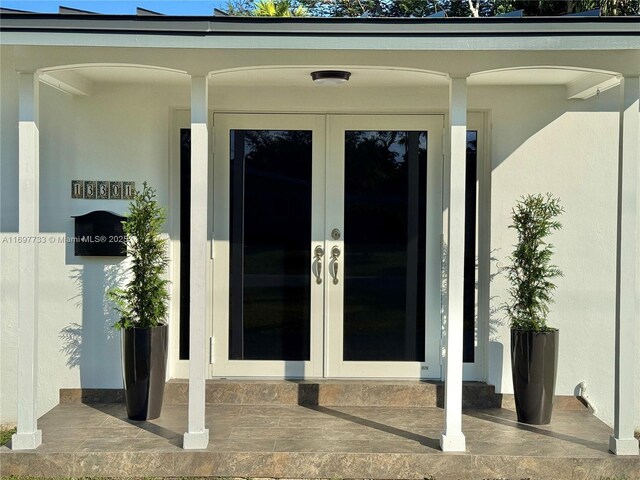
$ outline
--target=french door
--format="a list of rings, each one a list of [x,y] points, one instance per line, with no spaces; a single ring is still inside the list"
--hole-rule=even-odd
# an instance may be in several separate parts
[[[325,318],[327,330],[326,375],[338,377],[389,377],[440,378],[439,343],[441,335],[441,272],[440,235],[442,231],[442,116],[330,116],[328,120],[328,138],[326,204],[327,250],[330,254],[329,269],[333,276],[325,288]],[[340,239],[331,234],[340,230]]]
[[[213,327],[214,347],[212,376],[266,376],[296,378],[347,377],[440,378],[442,185],[442,116],[244,115],[220,115],[214,117],[214,174],[213,197],[214,224]]]

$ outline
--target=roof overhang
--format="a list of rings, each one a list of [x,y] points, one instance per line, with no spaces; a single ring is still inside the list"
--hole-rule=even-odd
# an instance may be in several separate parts
[[[640,17],[529,17],[523,18],[501,17],[477,18],[333,18],[197,17],[171,16],[40,14],[9,13],[0,16],[1,44],[28,45],[107,46],[190,48],[284,48],[304,48],[412,50],[603,50],[640,49]]]

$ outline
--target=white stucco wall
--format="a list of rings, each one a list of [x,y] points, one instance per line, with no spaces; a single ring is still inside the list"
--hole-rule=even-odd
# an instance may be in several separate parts
[[[104,291],[114,283],[119,262],[115,260],[74,256],[72,243],[57,243],[59,238],[73,236],[74,223],[71,216],[104,209],[123,214],[127,208],[127,200],[71,200],[71,179],[135,181],[138,188],[145,180],[157,189],[159,201],[166,206],[169,201],[169,105],[184,105],[188,103],[188,89],[171,89],[123,85],[106,88],[97,87],[90,97],[72,97],[41,83],[40,90],[40,229],[46,242],[40,245],[38,369],[38,413],[43,414],[58,403],[59,388],[86,387],[121,388],[120,334],[110,327],[116,320],[104,301]],[[1,367],[0,386],[0,423],[15,422],[16,404],[18,249],[15,239],[17,230],[17,76],[13,70],[10,49],[2,49],[2,160],[0,200],[2,215],[0,234]]]
[[[551,192],[561,198],[566,210],[563,229],[555,235],[556,261],[566,275],[560,280],[549,323],[560,328],[561,342],[557,395],[572,395],[580,382],[585,381],[600,418],[611,424],[613,417],[613,389],[616,202],[618,106],[617,88],[587,100],[566,100],[564,87],[470,87],[469,109],[489,111],[488,140],[492,166],[491,239],[493,274],[507,259],[515,239],[508,227],[513,202],[524,193]],[[45,236],[72,235],[72,216],[100,208],[124,213],[127,201],[73,200],[69,196],[71,179],[148,181],[158,189],[160,202],[169,203],[169,141],[171,108],[189,105],[189,87],[113,84],[98,84],[89,97],[71,97],[42,84],[41,88],[41,230]],[[111,280],[113,265],[106,260],[74,257],[72,244],[44,244],[40,249],[39,387],[39,414],[57,405],[59,388],[121,387],[119,337],[110,327],[114,320],[104,309],[103,294]],[[2,49],[2,79],[0,201],[0,299],[2,308],[0,319],[0,422],[13,422],[16,412],[17,246],[3,241],[17,232],[17,82],[10,49]],[[269,89],[230,87],[218,89],[213,84],[210,107],[215,111],[361,112],[446,112],[447,89],[407,88],[397,91],[370,88],[355,92],[343,89]],[[500,313],[493,314],[487,360],[487,380],[503,393],[512,392],[509,359],[509,326],[499,323]],[[507,284],[498,274],[490,286],[493,307],[505,301]],[[636,411],[640,413],[640,381],[638,384]]]
[[[0,47],[0,238],[4,239],[5,232],[17,231],[17,210],[15,206],[17,199],[17,187],[11,184],[16,183],[17,173],[16,149],[18,132],[17,115],[17,77],[14,73],[13,64],[13,50],[8,47]],[[0,423],[16,421],[16,401],[15,397],[17,377],[15,373],[16,361],[17,309],[15,300],[18,294],[17,285],[17,252],[4,243],[0,243]]]
[[[597,409],[597,415],[609,424],[613,422],[616,221],[618,102],[618,88],[587,100],[565,100],[563,88],[500,89],[487,89],[482,100],[492,105],[492,160],[493,164],[491,206],[492,229],[491,242],[496,262],[492,262],[492,274],[505,264],[515,242],[515,232],[508,228],[511,210],[517,198],[526,193],[552,193],[561,199],[566,212],[562,217],[563,228],[553,236],[552,241],[556,248],[555,262],[565,273],[557,282],[556,300],[551,310],[549,324],[560,329],[560,353],[556,393],[562,395],[579,394],[578,384],[585,380],[589,397]],[[509,350],[509,327],[495,322],[488,354],[488,381],[505,393],[512,393]],[[508,285],[502,276],[496,275],[492,285],[491,294],[494,309],[506,300]],[[637,394],[636,412],[640,412],[640,389]]]

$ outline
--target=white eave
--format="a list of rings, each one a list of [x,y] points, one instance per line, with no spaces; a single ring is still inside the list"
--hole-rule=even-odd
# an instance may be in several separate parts
[[[579,18],[556,17],[456,19],[451,18],[437,19],[321,19],[317,18],[285,19],[241,17],[162,17],[79,15],[3,15],[0,19],[0,44],[15,45],[190,48],[227,49],[293,49],[378,50],[421,50],[442,51],[465,50],[469,51],[492,50],[640,50],[640,17],[619,17]]]

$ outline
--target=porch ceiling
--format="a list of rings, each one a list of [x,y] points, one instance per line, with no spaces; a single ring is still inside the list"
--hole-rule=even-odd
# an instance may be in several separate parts
[[[468,82],[469,86],[508,85],[566,85],[589,73],[581,70],[571,69],[545,68],[527,68],[525,69],[516,69],[487,72],[471,75]]]
[[[94,83],[122,83],[145,84],[158,84],[181,85],[189,87],[191,78],[187,75],[172,71],[130,66],[90,66],[73,69],[77,74]],[[51,75],[56,76],[55,71]]]
[[[226,72],[213,75],[211,79],[212,84],[222,86],[242,86],[246,87],[257,86],[275,87],[279,86],[296,87],[309,87],[314,86],[310,76],[311,72],[318,70],[348,70],[352,75],[345,87],[396,87],[400,88],[418,86],[444,86],[448,85],[447,79],[444,75],[414,70],[378,67],[364,68],[352,68],[348,66],[334,66],[314,66],[294,68],[266,68]]]
[[[381,88],[394,87],[398,88],[419,87],[447,87],[448,81],[444,75],[416,70],[380,67],[353,68],[341,65],[325,66],[278,67],[270,68],[243,69],[212,74],[209,85],[224,87],[314,87],[309,75],[313,70],[327,69],[346,69],[353,74],[345,88]],[[614,80],[616,75],[590,72],[569,68],[538,67],[534,68],[503,70],[470,75],[468,82],[469,86],[493,86],[557,85],[569,87],[577,82],[589,83],[589,77],[593,75],[592,81],[598,83]],[[123,84],[170,85],[189,87],[189,76],[180,73],[146,68],[122,66],[88,66],[72,69],[78,78],[93,84]],[[59,77],[61,73],[53,71],[47,74],[54,78]]]

